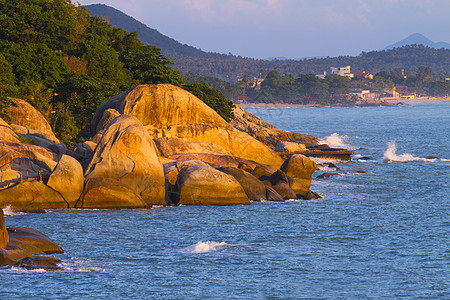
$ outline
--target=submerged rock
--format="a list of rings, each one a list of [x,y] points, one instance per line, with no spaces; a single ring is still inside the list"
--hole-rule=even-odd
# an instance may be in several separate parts
[[[24,268],[28,270],[43,269],[43,270],[52,271],[61,270],[63,269],[56,264],[61,262],[61,260],[51,257],[36,256],[32,256],[30,257],[26,257],[13,264],[14,267]]]
[[[337,173],[324,173],[319,175],[315,178],[328,178],[332,176],[339,176],[343,174]]]

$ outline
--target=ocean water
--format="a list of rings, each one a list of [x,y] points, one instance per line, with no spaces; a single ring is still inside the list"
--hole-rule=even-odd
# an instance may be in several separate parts
[[[6,217],[7,227],[24,226],[41,230],[61,245],[67,253],[55,256],[62,260],[64,271],[46,272],[42,270],[28,271],[13,268],[0,270],[0,299],[31,298],[65,299],[69,298],[130,299],[421,299],[446,299],[450,297],[449,197],[450,175],[450,102],[388,107],[248,109],[254,114],[282,129],[311,134],[335,146],[354,149],[353,163],[337,162],[341,175],[313,181],[312,189],[323,195],[322,199],[311,201],[266,202],[234,207],[160,207],[148,210],[55,210],[42,214],[16,214]],[[325,172],[317,171],[313,177]]]

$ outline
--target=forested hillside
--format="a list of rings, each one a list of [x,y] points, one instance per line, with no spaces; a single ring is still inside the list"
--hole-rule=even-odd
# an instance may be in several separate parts
[[[107,20],[113,25],[129,31],[135,31],[139,33],[138,37],[141,41],[161,48],[163,54],[168,55],[175,63],[175,68],[183,73],[188,72],[215,77],[229,81],[234,81],[244,75],[257,76],[261,70],[277,70],[282,74],[286,73],[295,74],[322,73],[334,66],[343,66],[350,65],[353,71],[360,71],[364,70],[373,74],[383,70],[389,71],[398,68],[414,72],[421,66],[430,66],[437,76],[448,76],[450,72],[450,49],[435,49],[418,45],[412,45],[390,50],[363,52],[357,56],[344,56],[308,59],[300,61],[292,60],[277,60],[269,61],[215,53],[208,53],[187,45],[182,44],[168,37],[113,8],[105,5],[96,4],[87,6],[89,10]]]
[[[139,84],[155,83],[169,83],[180,86],[184,83],[178,71],[172,69],[170,60],[161,53],[160,49],[152,45],[146,45],[139,40],[136,33],[130,33],[122,29],[114,27],[96,16],[91,16],[85,7],[73,5],[70,0],[38,0],[18,1],[0,0],[0,116],[8,122],[8,115],[5,109],[12,103],[7,97],[16,97],[26,100],[41,112],[49,121],[58,137],[68,145],[75,140],[89,137],[89,130],[90,121],[97,107],[108,98]],[[220,97],[212,101],[212,105],[218,105],[216,101],[229,101]]]

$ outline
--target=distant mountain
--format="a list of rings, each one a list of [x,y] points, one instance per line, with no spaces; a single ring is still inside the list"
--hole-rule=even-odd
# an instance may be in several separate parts
[[[179,42],[161,33],[155,29],[153,29],[135,19],[112,7],[102,4],[94,4],[85,6],[92,14],[107,20],[112,25],[118,28],[121,28],[129,32],[138,32],[138,38],[143,42],[147,44],[153,45],[161,49],[163,54],[170,57],[177,55],[202,58],[209,57],[214,57],[221,56],[221,54],[205,52],[196,48]]]
[[[174,68],[182,72],[216,77],[228,81],[236,81],[245,74],[252,76],[258,76],[262,70],[266,73],[270,70],[277,70],[282,74],[288,73],[296,75],[309,73],[322,74],[331,67],[350,66],[353,72],[364,70],[374,74],[382,70],[391,70],[395,68],[402,68],[408,71],[416,71],[418,67],[422,65],[432,67],[436,73],[443,74],[450,73],[450,50],[432,48],[413,38],[409,43],[414,45],[401,46],[401,44],[395,44],[388,47],[398,47],[388,50],[363,52],[358,56],[320,57],[313,57],[294,59],[284,59],[284,57],[274,57],[269,60],[249,58],[227,54],[212,53],[184,44],[164,35],[114,8],[101,4],[85,6],[91,13],[107,20],[113,26],[124,29],[130,32],[137,31],[139,39],[143,42],[160,48],[162,53],[175,63]]]
[[[445,42],[437,42],[437,43],[432,41],[423,35],[418,33],[415,33],[400,41],[386,47],[382,50],[388,50],[396,48],[398,48],[409,45],[424,45],[424,46],[436,49],[442,49],[440,48],[450,49],[450,44]]]

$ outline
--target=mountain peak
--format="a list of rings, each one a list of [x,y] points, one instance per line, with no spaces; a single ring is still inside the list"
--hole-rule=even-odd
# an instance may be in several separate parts
[[[414,33],[402,40],[386,47],[382,50],[390,50],[390,49],[402,47],[408,45],[423,45],[432,48],[438,49],[443,48],[450,49],[450,44],[449,44],[445,42],[434,42],[423,35],[419,33]]]

